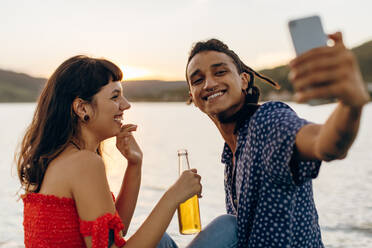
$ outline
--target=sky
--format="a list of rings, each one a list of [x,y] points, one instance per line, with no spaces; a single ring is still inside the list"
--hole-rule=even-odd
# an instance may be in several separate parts
[[[139,79],[184,80],[185,67],[189,51],[196,41],[217,38],[223,41],[240,56],[245,63],[258,70],[284,64],[294,57],[294,53],[286,23],[291,19],[317,14],[321,16],[324,28],[327,33],[343,31],[345,44],[350,48],[361,44],[372,39],[372,1],[368,0],[208,0],[100,0],[0,0],[0,68],[28,74],[39,77],[49,77],[63,61],[77,54],[106,58],[117,64],[124,71],[124,80]]]

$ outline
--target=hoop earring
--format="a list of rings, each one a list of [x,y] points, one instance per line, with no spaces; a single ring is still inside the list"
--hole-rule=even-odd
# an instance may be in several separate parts
[[[85,122],[89,121],[89,119],[90,119],[88,115],[84,115],[84,117],[83,118]]]

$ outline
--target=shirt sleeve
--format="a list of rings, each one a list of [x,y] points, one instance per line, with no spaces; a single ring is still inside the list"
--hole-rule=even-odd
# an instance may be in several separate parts
[[[280,105],[269,109],[265,115],[265,121],[264,121],[261,129],[263,140],[262,139],[263,151],[263,162],[266,172],[273,177],[272,178],[280,183],[301,185],[313,178],[316,178],[319,172],[321,161],[316,160],[306,161],[296,161],[292,160],[293,155],[296,148],[295,143],[296,136],[298,132],[304,125],[309,124],[309,122],[298,117],[296,113],[288,106],[282,103]]]
[[[92,236],[92,248],[107,248],[109,239],[109,230],[114,230],[114,242],[116,246],[120,247],[124,246],[126,242],[122,236],[121,236],[120,232],[124,227],[124,226],[117,212],[114,215],[110,213],[107,213],[93,221],[85,221],[80,219],[80,232],[83,237],[88,236]]]

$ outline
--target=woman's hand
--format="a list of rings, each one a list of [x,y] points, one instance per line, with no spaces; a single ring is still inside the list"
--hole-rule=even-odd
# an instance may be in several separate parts
[[[121,127],[121,131],[120,132],[116,137],[116,146],[118,149],[122,154],[128,161],[128,165],[140,165],[142,162],[143,155],[141,150],[135,139],[132,134],[132,132],[137,130],[137,125],[131,124],[126,124]]]
[[[197,170],[195,169],[190,169],[192,170],[187,170],[182,173],[182,174],[175,183],[168,191],[168,192],[172,193],[173,196],[177,203],[177,204],[181,203],[185,201],[191,197],[197,194],[201,198],[202,186],[200,182],[201,180],[201,176],[197,174]]]
[[[289,78],[292,82],[296,93],[294,98],[298,102],[306,102],[312,99],[328,99],[335,98],[344,104],[351,107],[361,107],[369,101],[369,95],[361,75],[359,67],[354,55],[350,50],[346,49],[343,42],[341,32],[329,35],[328,37],[334,41],[333,47],[321,47],[313,49],[299,56],[290,62],[290,70]]]

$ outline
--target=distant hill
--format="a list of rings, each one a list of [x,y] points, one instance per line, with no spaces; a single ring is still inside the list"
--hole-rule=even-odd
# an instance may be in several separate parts
[[[36,100],[40,92],[46,81],[46,78],[35,78],[22,73],[17,73],[9,71],[1,70],[0,68],[0,102],[32,102]]]
[[[126,98],[130,101],[186,101],[188,97],[188,87],[186,81],[168,81],[148,80],[143,81],[125,81],[123,84],[123,93]]]
[[[124,94],[128,99],[130,101],[186,101],[188,89],[185,81],[170,81],[148,80],[142,81],[127,81],[123,82],[123,88]],[[25,74],[2,70],[0,68],[0,102],[32,102],[36,101],[47,79],[43,78],[35,78]]]
[[[130,101],[186,101],[188,97],[188,87],[185,81],[168,81],[147,80],[143,81],[127,81],[123,82],[124,94]],[[42,88],[46,81],[44,78],[35,78],[22,73],[17,73],[0,69],[0,102],[32,102],[36,100]],[[293,90],[288,78],[289,69],[287,65],[283,65],[270,69],[261,70],[260,72],[278,82],[282,88],[278,91],[264,83],[256,83],[261,89],[261,100],[278,99],[287,100],[291,97]],[[363,77],[366,82],[372,82],[372,41],[370,41],[352,49],[359,63]]]

